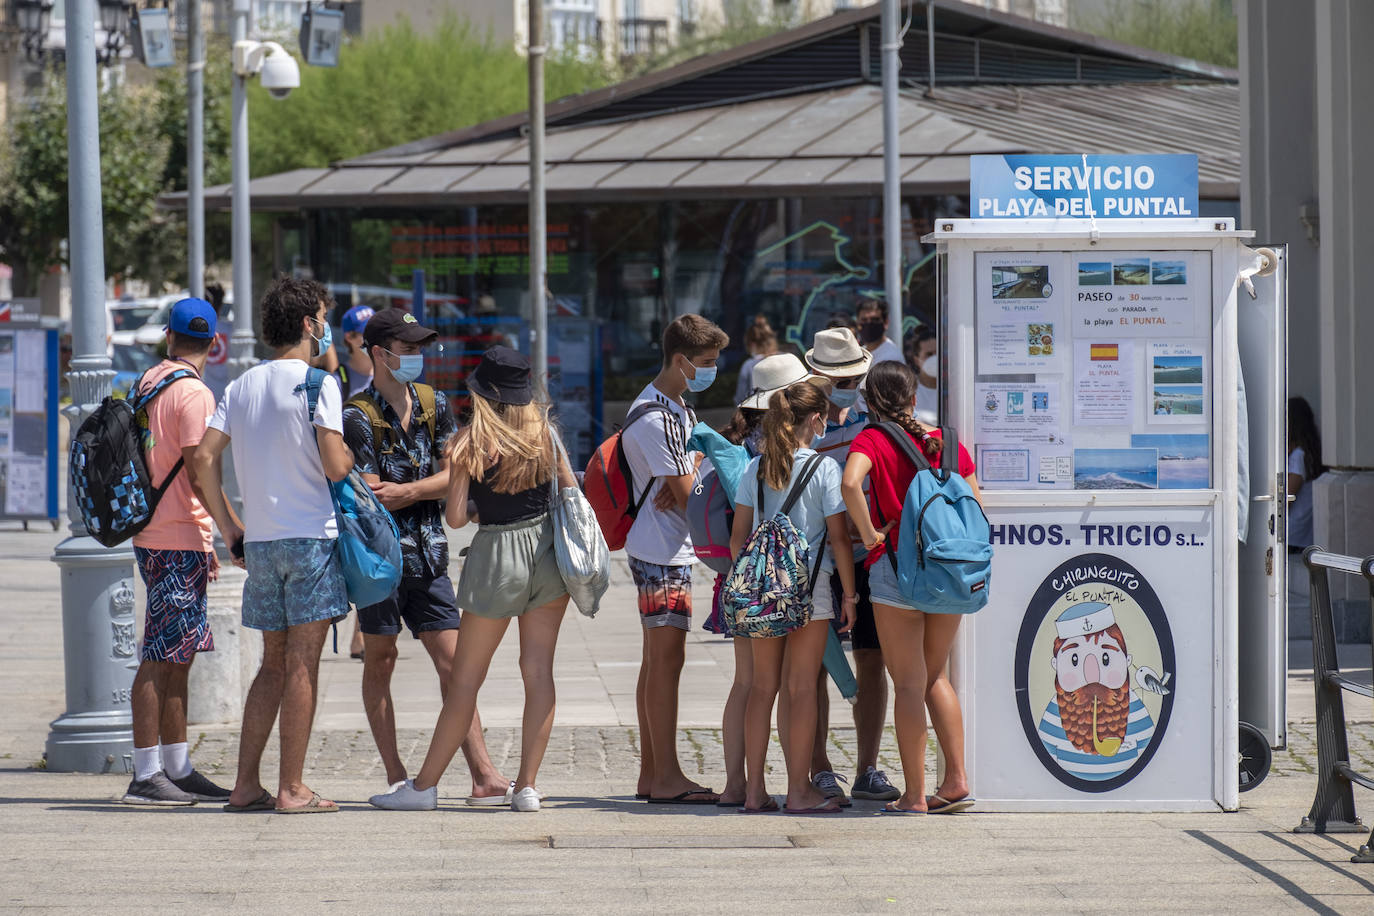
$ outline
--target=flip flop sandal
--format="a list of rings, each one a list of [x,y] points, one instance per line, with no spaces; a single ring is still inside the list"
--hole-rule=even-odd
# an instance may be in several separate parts
[[[728,802],[723,799],[716,803],[717,807],[724,808],[741,808],[745,807],[743,801],[739,802]]]
[[[837,805],[831,806],[832,799],[826,799],[821,802],[811,807],[800,809],[790,807],[786,807],[782,810],[789,815],[826,815],[843,813],[841,808]]]
[[[322,805],[323,799],[317,792],[312,794],[311,800],[304,805],[295,807],[283,808],[277,808],[276,812],[280,814],[302,814],[325,813],[334,813],[339,811],[339,805],[332,803]]]
[[[881,808],[878,813],[890,816],[924,816],[928,813],[924,811],[893,807],[894,803],[889,803]]]
[[[960,799],[950,800],[936,794],[927,797],[928,813],[933,814],[955,814],[969,809],[977,802],[973,796],[966,796]]]
[[[651,797],[651,793],[644,793],[636,792],[633,797],[637,800],[645,801],[649,801]]]
[[[709,789],[696,789],[686,791],[670,798],[650,798],[646,800],[652,804],[679,805],[708,805],[715,806],[719,801],[719,797]],[[700,796],[702,795],[712,796],[708,798],[692,798],[692,796]]]
[[[273,811],[276,807],[275,799],[269,792],[264,789],[258,798],[244,805],[224,804],[223,811],[233,813],[242,813],[262,811]]]
[[[765,804],[757,808],[753,808],[745,806],[739,806],[737,809],[738,813],[745,814],[766,814],[779,812],[780,808],[778,802],[771,796]]]

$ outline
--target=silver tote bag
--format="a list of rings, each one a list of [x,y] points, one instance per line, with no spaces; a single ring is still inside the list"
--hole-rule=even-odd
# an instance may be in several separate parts
[[[554,445],[555,467],[550,486],[554,529],[554,547],[558,569],[573,601],[584,616],[595,617],[600,600],[609,587],[609,550],[591,505],[579,487],[559,488],[558,472],[565,449],[555,432],[552,436]]]

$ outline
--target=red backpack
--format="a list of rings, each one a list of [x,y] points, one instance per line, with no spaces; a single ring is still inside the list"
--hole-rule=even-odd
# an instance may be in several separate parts
[[[659,411],[673,417],[672,411],[662,404],[647,402],[631,410],[622,426],[594,452],[584,474],[583,487],[586,497],[593,508],[609,549],[616,550],[623,548],[629,531],[653,484],[654,478],[646,482],[636,498],[636,489],[621,439],[624,433],[632,424],[652,412]]]

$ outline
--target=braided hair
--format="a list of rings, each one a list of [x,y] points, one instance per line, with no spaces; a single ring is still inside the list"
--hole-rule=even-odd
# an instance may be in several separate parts
[[[913,406],[916,395],[917,376],[905,363],[886,361],[875,364],[869,371],[864,384],[864,395],[872,420],[894,422],[916,438],[927,459],[933,464],[938,464],[943,445],[940,439],[930,436],[930,429],[917,421],[913,413]]]

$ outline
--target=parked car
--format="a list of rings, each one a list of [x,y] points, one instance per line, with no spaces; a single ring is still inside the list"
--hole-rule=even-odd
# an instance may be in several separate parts
[[[136,334],[154,315],[162,304],[165,297],[153,298],[129,298],[107,301],[106,305],[107,321],[107,332],[111,346],[128,346],[136,344]]]
[[[112,395],[118,398],[126,398],[133,384],[142,373],[159,362],[157,356],[140,347],[126,344],[113,346],[111,354],[112,368],[116,373],[112,383]]]

